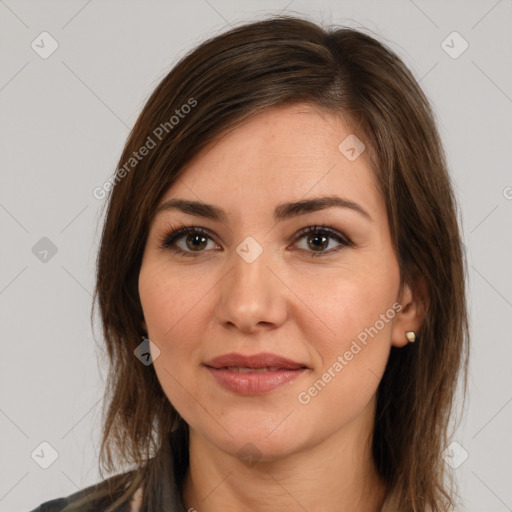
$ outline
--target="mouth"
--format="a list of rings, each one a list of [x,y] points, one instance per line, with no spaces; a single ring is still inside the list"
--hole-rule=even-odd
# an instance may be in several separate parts
[[[233,372],[244,373],[258,373],[275,372],[280,370],[284,370],[284,368],[274,367],[253,368],[251,367],[230,366],[226,367],[214,368],[216,369],[220,369]]]
[[[244,395],[258,395],[265,394],[292,382],[309,368],[305,365],[284,357],[268,353],[262,353],[250,356],[244,356],[240,354],[233,353],[217,357],[203,364],[219,386],[234,393]]]
[[[261,353],[247,356],[237,353],[229,353],[214,358],[206,362],[205,365],[212,368],[220,369],[220,368],[237,370],[238,369],[247,374],[246,370],[250,371],[259,370],[266,371],[289,370],[294,370],[308,367],[304,364],[300,363],[285,357],[270,353]]]

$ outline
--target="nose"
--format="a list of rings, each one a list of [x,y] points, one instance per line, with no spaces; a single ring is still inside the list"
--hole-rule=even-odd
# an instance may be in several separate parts
[[[275,264],[275,258],[265,249],[254,261],[244,258],[234,251],[230,263],[230,271],[219,281],[218,298],[215,312],[217,320],[226,328],[236,328],[247,334],[277,328],[286,321],[288,314],[288,300],[290,292],[279,276],[279,272]]]

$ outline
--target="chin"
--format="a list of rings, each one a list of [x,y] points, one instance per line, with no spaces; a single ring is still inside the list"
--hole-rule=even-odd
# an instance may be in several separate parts
[[[209,442],[225,453],[241,460],[250,465],[255,462],[269,462],[286,457],[300,450],[307,441],[305,432],[301,430],[299,438],[296,425],[290,423],[286,429],[282,424],[275,428],[279,422],[271,422],[275,426],[269,427],[269,422],[258,421],[252,417],[244,420],[236,421],[224,424],[227,432],[221,429],[217,429],[213,432],[201,432],[201,436],[207,438]]]

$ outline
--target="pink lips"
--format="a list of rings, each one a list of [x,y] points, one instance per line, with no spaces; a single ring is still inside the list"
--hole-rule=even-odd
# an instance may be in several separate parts
[[[296,378],[308,368],[304,365],[271,353],[262,353],[250,356],[246,356],[235,353],[230,353],[215,358],[205,363],[206,368],[221,386],[236,393],[246,395],[255,395],[269,392],[290,382]]]

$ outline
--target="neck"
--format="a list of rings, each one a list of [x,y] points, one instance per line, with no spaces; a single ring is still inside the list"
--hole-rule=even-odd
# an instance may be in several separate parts
[[[373,423],[360,418],[315,446],[301,449],[286,457],[274,460],[262,460],[250,466],[239,459],[220,450],[190,427],[190,462],[183,486],[183,499],[186,510],[202,512],[218,512],[228,510],[244,512],[286,510],[290,512],[312,512],[330,510],[338,512],[380,512],[385,497],[386,489],[376,472],[371,453],[371,430],[361,426],[372,427]],[[374,416],[367,413],[367,419]],[[369,404],[371,412],[374,404]]]

